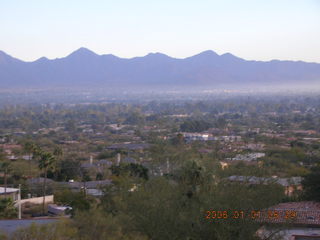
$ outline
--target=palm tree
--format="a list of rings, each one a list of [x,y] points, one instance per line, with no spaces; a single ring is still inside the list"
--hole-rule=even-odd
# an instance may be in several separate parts
[[[39,167],[42,171],[43,170],[44,175],[43,186],[43,214],[45,214],[45,205],[46,187],[46,183],[48,170],[53,169],[55,165],[56,161],[52,153],[48,152],[45,152],[41,151],[39,155],[40,156],[39,161]]]
[[[57,146],[56,146],[53,152],[53,155],[57,157],[58,158],[59,158],[63,156],[63,152],[61,147]]]
[[[40,156],[42,152],[41,148],[37,145],[33,143],[32,143],[31,147],[32,155],[32,160],[37,160]]]
[[[31,162],[32,158],[34,161],[36,153],[37,152],[39,151],[39,147],[32,142],[29,141],[25,143],[23,147],[25,152],[28,154],[29,168],[29,173],[31,173],[32,164]]]
[[[34,143],[30,142],[26,142],[23,147],[25,152],[28,154],[28,159],[30,162],[31,158],[31,157],[34,151],[35,146]]]
[[[10,161],[8,161],[4,153],[1,150],[0,155],[0,169],[4,174],[4,191],[6,195],[7,185],[7,177],[8,173],[10,170]]]
[[[10,167],[11,163],[9,161],[5,160],[3,161],[1,161],[0,164],[0,169],[3,171],[4,175],[4,194],[6,194],[7,188],[7,177],[10,170]]]
[[[58,171],[60,170],[61,172],[61,161],[63,154],[62,148],[58,146],[56,146],[53,152],[53,154],[56,160],[58,166],[59,170],[56,169],[54,176],[55,180],[57,180],[57,177]]]

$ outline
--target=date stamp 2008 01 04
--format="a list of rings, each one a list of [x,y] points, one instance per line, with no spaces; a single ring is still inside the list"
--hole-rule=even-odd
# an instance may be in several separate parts
[[[275,220],[279,219],[284,220],[288,220],[297,218],[297,212],[292,210],[283,211],[271,210],[253,210],[249,211],[237,210],[212,210],[210,211],[206,211],[205,216],[206,219],[254,219],[252,220],[260,219],[264,219]]]

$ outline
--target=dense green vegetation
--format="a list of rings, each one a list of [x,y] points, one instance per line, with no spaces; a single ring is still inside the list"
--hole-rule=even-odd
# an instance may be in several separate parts
[[[50,235],[51,239],[215,239],[256,239],[255,233],[261,225],[252,216],[252,211],[263,209],[281,202],[307,200],[319,201],[320,123],[320,102],[318,97],[302,98],[298,97],[260,98],[237,98],[196,101],[103,103],[99,104],[85,104],[9,105],[0,109],[0,185],[15,187],[21,184],[23,197],[54,194],[56,204],[72,206],[71,219],[48,226],[32,226],[15,233],[11,239],[43,239],[43,235]],[[303,177],[303,189],[287,196],[281,184],[252,184],[228,180],[232,176],[240,176],[281,179]],[[10,201],[5,199],[0,204],[1,218],[14,218],[17,214]],[[108,181],[113,182],[95,189],[103,192],[94,197],[86,192],[86,184],[93,181]],[[185,132],[210,135],[211,140],[186,140]],[[229,160],[242,156],[259,152],[266,154],[254,160]],[[244,211],[246,218],[232,218],[234,211]],[[67,181],[77,182],[79,189],[66,187]],[[40,177],[45,180],[30,184],[30,180]],[[219,212],[219,217],[212,218],[212,211]],[[38,214],[46,212],[44,203]],[[127,142],[133,144],[132,148],[126,147]],[[138,144],[150,144],[146,148]],[[117,148],[115,144],[125,145]]]

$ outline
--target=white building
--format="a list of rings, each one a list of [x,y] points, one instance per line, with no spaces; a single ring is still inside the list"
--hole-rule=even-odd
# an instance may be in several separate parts
[[[256,153],[241,154],[237,154],[234,158],[229,158],[226,160],[237,161],[253,161],[258,159],[259,158],[265,157],[265,153],[256,152]]]
[[[0,187],[0,198],[10,198],[14,201],[20,200],[19,199],[20,196],[19,189],[15,188],[7,188],[5,189],[4,187]]]

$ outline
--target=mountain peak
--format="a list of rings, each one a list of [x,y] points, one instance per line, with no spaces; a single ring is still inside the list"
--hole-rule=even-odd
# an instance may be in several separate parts
[[[203,53],[212,54],[217,55],[217,53],[210,49],[208,50],[207,50],[200,52],[200,54]]]
[[[208,50],[204,51],[198,54],[199,55],[213,56],[217,56],[218,54],[212,50]]]
[[[221,55],[222,58],[230,60],[243,60],[243,59],[236,56],[230,53],[225,53]]]
[[[146,57],[155,57],[159,58],[160,57],[165,58],[169,58],[169,56],[165,54],[158,52],[154,52],[156,53],[150,53],[145,56]]]
[[[70,54],[68,57],[73,56],[98,56],[98,55],[89,49],[82,47],[78,49]]]
[[[233,54],[229,53],[225,53],[220,56],[229,57],[235,57]]]
[[[199,57],[205,59],[209,59],[214,57],[218,57],[219,55],[215,52],[211,50],[208,50],[204,51],[189,58],[197,57],[198,59]]]

